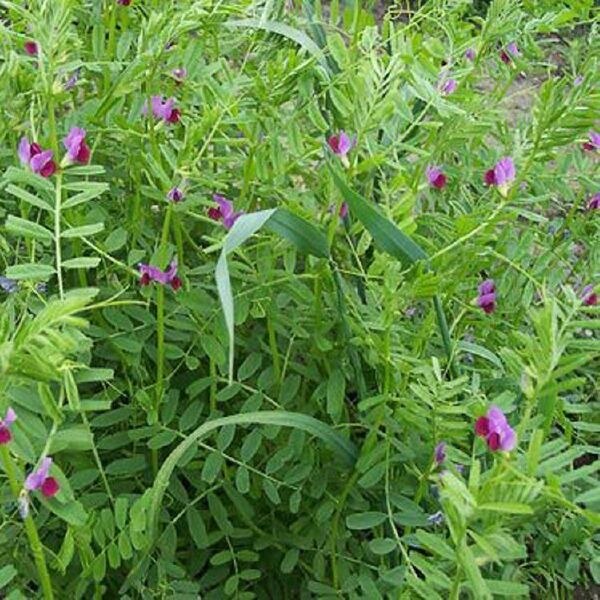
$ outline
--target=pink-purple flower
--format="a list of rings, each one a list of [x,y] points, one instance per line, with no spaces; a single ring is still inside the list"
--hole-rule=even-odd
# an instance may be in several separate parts
[[[117,4],[123,6],[130,6],[132,0],[117,0]]]
[[[56,165],[53,159],[53,150],[43,150],[36,142],[30,143],[27,137],[23,137],[19,143],[18,152],[19,157],[22,164],[29,167],[31,171],[40,175],[46,178],[54,174],[56,170]]]
[[[29,40],[24,43],[24,49],[27,54],[31,56],[37,56],[39,52],[39,47],[36,41]]]
[[[426,173],[430,186],[431,186],[437,189],[442,189],[446,186],[447,182],[447,177],[439,167],[434,165],[429,165],[426,169]]]
[[[511,64],[513,59],[514,58],[518,57],[520,53],[517,46],[515,42],[511,42],[507,45],[506,50],[502,49],[500,52],[500,57],[502,61],[506,64]]]
[[[327,141],[329,148],[335,155],[339,156],[345,166],[349,164],[347,156],[348,154],[356,144],[356,137],[352,138],[343,130],[340,130],[338,134],[334,134],[329,137]]]
[[[234,211],[233,203],[221,195],[215,193],[213,196],[213,200],[217,203],[218,207],[211,207],[208,211],[208,217],[216,221],[222,221],[225,228],[229,230],[240,216],[245,213],[242,211]]]
[[[349,210],[347,202],[342,202],[341,206],[340,204],[339,215],[340,219],[345,219],[348,215]]]
[[[509,452],[515,448],[516,444],[516,434],[513,428],[509,424],[502,410],[496,406],[492,405],[485,416],[480,417],[476,420],[474,428],[476,435],[483,438],[486,442],[490,450]]]
[[[48,457],[44,457],[39,468],[28,475],[25,481],[24,486],[27,491],[40,490],[45,497],[53,497],[59,490],[59,485],[57,481],[54,477],[49,476],[49,471],[52,464],[52,458]]]
[[[580,296],[585,306],[593,306],[597,305],[598,301],[598,296],[594,289],[594,285],[586,285],[583,289]]]
[[[459,83],[455,79],[451,78],[442,77],[438,85],[438,88],[441,94],[447,96],[455,92]]]
[[[17,416],[14,410],[9,407],[4,418],[0,420],[0,445],[9,443],[12,439],[12,435],[10,430],[12,425],[16,420]]]
[[[164,101],[162,96],[158,95],[151,97],[151,107],[153,116],[157,119],[161,119],[166,122],[173,124],[178,123],[180,120],[181,114],[179,109],[175,108],[175,98],[170,98]],[[148,112],[148,105],[145,103],[142,111],[145,116]]]
[[[139,264],[140,280],[140,284],[143,286],[149,285],[153,281],[154,281],[163,285],[170,285],[174,291],[177,291],[182,285],[181,279],[177,276],[177,271],[178,267],[177,262],[174,258],[165,272],[158,267],[142,263]]]
[[[187,70],[183,67],[179,67],[172,70],[171,73],[174,79],[179,83],[186,79],[187,75]]]
[[[516,176],[516,170],[512,157],[503,157],[495,166],[495,167],[486,171],[484,178],[485,185],[492,185],[497,186],[502,195],[506,196],[510,185]]]
[[[594,131],[590,131],[588,140],[583,145],[583,149],[586,151],[591,151],[600,150],[600,133]]]
[[[465,58],[470,61],[474,61],[476,56],[476,52],[473,48],[469,47],[465,52]]]
[[[587,204],[587,209],[590,210],[599,210],[600,208],[600,192],[598,192],[592,196],[589,200]]]
[[[176,186],[175,186],[169,190],[167,194],[167,198],[172,202],[176,203],[181,202],[184,198],[184,193],[181,189]]]
[[[85,140],[86,132],[84,129],[76,127],[72,127],[67,136],[62,140],[67,152],[68,159],[72,162],[77,162],[83,164],[87,164],[90,159],[91,152]]]
[[[484,310],[485,314],[489,314],[495,311],[496,305],[496,295],[495,282],[491,279],[487,279],[478,286],[478,292],[477,305]]]

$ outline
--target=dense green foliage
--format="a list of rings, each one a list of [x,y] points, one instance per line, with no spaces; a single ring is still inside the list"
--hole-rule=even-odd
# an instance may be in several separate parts
[[[600,285],[600,210],[594,208],[600,151],[589,139],[600,118],[598,21],[592,1],[442,0],[392,4],[384,16],[375,2],[161,0],[19,0],[0,3],[0,414],[0,569],[0,594],[11,600],[30,598],[424,598],[567,597],[600,584],[598,471],[600,315],[592,287]],[[501,408],[517,436],[516,448],[506,452],[474,434],[474,424],[493,404]],[[65,159],[63,139],[73,127],[84,127],[92,158]],[[23,482],[47,455],[59,493]],[[517,177],[484,185],[484,174],[503,157],[513,158]],[[242,214],[228,232],[225,212],[215,213],[214,193],[228,197]],[[53,151],[56,172],[34,170],[36,151],[22,137]],[[157,119],[153,96],[174,97],[179,112]],[[349,152],[333,152],[328,137],[343,130],[356,142]],[[486,278],[495,280],[494,305],[485,310],[478,287]],[[446,176],[433,185],[433,164]],[[146,277],[140,263],[161,268]],[[444,441],[445,455],[436,460],[435,447]],[[176,259],[179,279],[165,269]],[[173,202],[174,186],[184,195]]]

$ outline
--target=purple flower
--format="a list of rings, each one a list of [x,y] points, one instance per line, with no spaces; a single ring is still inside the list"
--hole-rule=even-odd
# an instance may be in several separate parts
[[[584,81],[584,77],[583,75],[580,75],[576,76],[573,82],[573,85],[576,87],[580,86],[583,82]]]
[[[516,178],[516,171],[512,157],[503,157],[495,166],[494,168],[489,170],[485,173],[484,180],[485,184],[497,186],[502,195],[506,196],[510,183]]]
[[[446,453],[445,451],[446,447],[446,443],[442,441],[437,444],[434,451],[434,459],[436,466],[440,466],[444,462],[446,458]]]
[[[18,289],[18,285],[17,281],[4,276],[0,276],[0,288],[7,293],[15,293]]]
[[[17,420],[17,416],[14,410],[9,407],[4,418],[5,419],[0,419],[0,445],[9,443],[12,439],[12,435],[10,429],[13,423]]]
[[[179,122],[181,115],[180,111],[174,107],[176,101],[175,98],[170,98],[164,101],[162,96],[156,95],[157,96],[152,96],[151,101],[152,114],[157,119],[161,119],[172,124]],[[145,102],[142,112],[145,116],[148,112],[148,106]]]
[[[77,69],[68,79],[64,84],[63,86],[65,90],[69,90],[73,88],[74,88],[78,81],[79,77],[79,69]]]
[[[496,299],[495,282],[491,279],[487,279],[478,286],[478,290],[479,294],[477,300],[477,305],[484,310],[487,315],[495,311],[496,305]]]
[[[594,285],[586,285],[583,289],[580,296],[585,306],[595,306],[598,302],[598,298],[597,294],[594,290]]]
[[[179,83],[186,79],[187,75],[187,71],[184,67],[180,67],[172,70],[171,73],[175,80]]]
[[[216,221],[222,220],[225,228],[229,230],[240,216],[245,213],[242,211],[234,212],[233,203],[221,195],[217,193],[213,194],[213,200],[217,203],[218,208],[211,207],[208,211],[208,216],[212,219]]]
[[[455,79],[451,78],[447,79],[443,78],[438,85],[439,92],[446,96],[454,93],[457,88],[458,83]]]
[[[506,50],[502,49],[500,52],[500,57],[502,61],[506,64],[512,64],[513,60],[512,61],[513,57],[518,57],[520,53],[517,46],[515,42],[512,42],[507,45]]]
[[[340,219],[344,219],[348,216],[348,212],[349,210],[348,205],[346,202],[342,202],[341,206],[340,204],[339,215]]]
[[[40,490],[45,497],[53,497],[59,490],[59,484],[55,478],[48,476],[49,471],[52,464],[52,458],[46,457],[42,459],[40,467],[28,475],[25,481],[24,486],[27,491]]]
[[[475,424],[475,431],[476,435],[485,439],[491,451],[502,451],[509,452],[515,448],[516,444],[516,433],[509,425],[504,414],[501,409],[493,404],[489,409],[486,415],[478,418]]]
[[[171,201],[176,203],[182,201],[184,197],[184,195],[183,191],[178,188],[177,186],[172,187],[167,194],[167,198]]]
[[[600,192],[595,193],[590,199],[587,204],[587,210],[596,210],[600,209]]]
[[[24,49],[27,54],[31,56],[37,56],[39,52],[39,47],[37,43],[37,42],[31,40],[24,42]]]
[[[444,520],[444,516],[442,512],[438,510],[438,512],[432,514],[427,517],[427,520],[428,524],[433,525],[440,525],[442,524]]]
[[[123,6],[130,6],[132,0],[117,0],[117,4]]]
[[[465,58],[470,61],[474,61],[476,56],[476,51],[472,48],[468,48],[465,52]]]
[[[515,42],[510,42],[507,46],[507,52],[513,56],[516,57],[520,54],[517,46]]]
[[[140,283],[143,286],[149,285],[153,281],[157,282],[164,285],[170,285],[174,291],[177,291],[182,285],[181,279],[177,276],[177,261],[173,258],[167,270],[163,271],[157,267],[147,264],[139,263]]]
[[[72,127],[67,136],[62,140],[67,152],[68,159],[72,162],[78,162],[82,164],[86,164],[89,163],[91,151],[85,141],[86,134],[86,130],[76,127]]]
[[[24,166],[28,166],[35,173],[39,174],[43,177],[47,178],[56,172],[56,165],[53,159],[53,154],[52,150],[43,151],[38,143],[30,143],[27,137],[23,137],[19,143],[18,154],[21,162]]]
[[[437,189],[442,189],[446,186],[447,180],[446,176],[437,166],[433,165],[429,165],[426,169],[426,173],[428,180],[429,184],[433,187]]]
[[[589,131],[589,140],[583,144],[583,150],[588,151],[600,150],[600,133],[593,131]]]
[[[345,166],[349,164],[347,156],[350,151],[356,144],[356,137],[352,138],[346,134],[344,130],[340,130],[338,134],[334,134],[329,137],[327,141],[329,148],[335,155],[339,156]]]

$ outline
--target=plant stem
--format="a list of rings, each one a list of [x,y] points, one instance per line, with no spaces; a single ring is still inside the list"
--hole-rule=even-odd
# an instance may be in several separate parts
[[[42,544],[35,523],[30,513],[24,519],[25,528],[38,573],[39,582],[42,588],[43,596],[45,600],[53,600],[54,596],[51,581],[45,559]],[[17,480],[14,465],[9,451],[7,445],[1,445],[0,450],[6,474],[8,478],[11,490],[17,499],[20,494],[20,486]]]
[[[62,175],[59,173],[56,178],[55,197],[54,220],[54,230],[55,252],[56,269],[59,293],[61,300],[64,296],[64,291],[62,275],[62,263],[61,240],[61,216],[62,194]]]

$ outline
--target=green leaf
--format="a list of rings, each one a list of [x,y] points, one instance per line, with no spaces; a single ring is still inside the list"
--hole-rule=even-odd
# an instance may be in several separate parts
[[[66,260],[62,263],[62,267],[66,269],[77,269],[81,268],[85,269],[97,267],[100,262],[100,257],[80,257]]]
[[[105,183],[85,183],[77,185],[84,188],[81,192],[69,198],[62,203],[62,209],[69,209],[93,199],[99,196],[108,190],[108,185]]]
[[[367,512],[356,513],[348,516],[346,520],[347,528],[357,530],[370,529],[384,522],[388,518],[385,513],[369,511]]]
[[[345,379],[343,373],[338,369],[334,369],[329,378],[327,386],[327,412],[336,423],[340,418],[343,410],[345,394]]]
[[[489,590],[484,581],[479,568],[471,551],[467,545],[464,543],[458,552],[458,556],[464,571],[470,584],[475,597],[482,600],[492,600],[492,595]]]
[[[80,226],[78,227],[73,227],[63,231],[60,237],[69,239],[72,238],[81,238],[91,236],[96,234],[104,230],[104,223],[102,222],[93,224]]]
[[[31,205],[41,209],[49,212],[53,212],[54,210],[50,203],[40,197],[36,196],[25,190],[12,184],[9,184],[6,189],[7,192]]]
[[[464,341],[459,341],[457,344],[457,349],[478,356],[487,360],[503,371],[505,370],[502,362],[498,356],[486,348],[478,344]]]
[[[398,547],[396,541],[392,539],[388,538],[375,538],[369,542],[369,548],[374,554],[379,555],[384,555],[389,553],[393,551]]]
[[[33,280],[47,280],[55,273],[55,269],[52,266],[38,263],[32,263],[28,264],[24,264],[9,266],[6,271],[6,276],[11,279],[20,280],[32,279]]]
[[[11,564],[9,564],[0,569],[0,588],[2,588],[9,584],[12,580],[18,573],[14,566]]]
[[[284,426],[291,427],[302,430],[321,439],[325,443],[348,465],[354,464],[357,456],[357,450],[353,444],[324,423],[306,415],[284,411],[266,411],[245,413],[224,417],[203,423],[174,449],[163,462],[152,487],[149,521],[155,531],[158,524],[158,516],[164,495],[169,483],[171,475],[184,454],[200,440],[213,431],[227,425],[254,425],[258,424]]]
[[[529,587],[525,584],[500,580],[485,579],[485,583],[489,589],[493,591],[494,596],[505,596],[511,598],[519,596],[529,596]]]
[[[11,215],[9,215],[5,224],[6,230],[11,233],[25,237],[29,237],[41,240],[45,242],[49,242],[53,240],[53,236],[52,232],[41,225],[22,218]]]
[[[326,235],[318,228],[309,221],[298,216],[284,208],[279,208],[275,212],[268,220],[265,226],[270,230],[293,243],[299,252],[316,256],[322,258],[329,258],[329,249]]]
[[[186,519],[191,536],[197,548],[202,549],[206,548],[208,545],[208,536],[205,524],[200,512],[193,506],[190,506],[186,512]]]
[[[533,514],[533,509],[529,505],[515,502],[499,502],[497,503],[484,503],[477,506],[478,510],[482,510],[498,512],[509,514]]]

